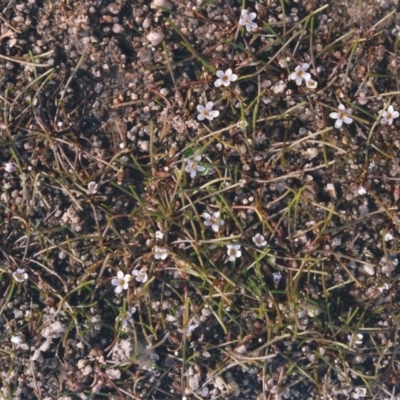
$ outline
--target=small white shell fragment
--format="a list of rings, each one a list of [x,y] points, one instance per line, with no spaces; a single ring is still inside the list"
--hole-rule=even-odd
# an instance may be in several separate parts
[[[167,315],[166,319],[168,323],[169,322],[174,322],[178,319],[174,316],[172,315]]]
[[[143,20],[142,26],[144,29],[148,29],[151,25],[151,19],[147,17]]]
[[[44,328],[41,333],[44,338],[55,338],[60,337],[63,332],[64,334],[65,329],[63,325],[59,322],[57,321],[53,323]]]
[[[198,375],[194,375],[196,376],[189,377],[188,382],[188,384],[189,386],[192,391],[196,391],[199,387],[199,379]]]
[[[241,345],[234,349],[235,352],[241,354],[246,354],[247,350],[247,347],[243,344],[244,345]]]
[[[171,8],[172,10],[172,5],[169,1],[165,0],[153,0],[152,4],[152,8],[156,8],[158,7],[170,10]]]
[[[389,232],[390,233],[386,233],[384,239],[386,240],[384,241],[389,241],[393,240],[394,236]]]
[[[223,378],[219,376],[218,375],[215,379],[214,384],[218,389],[223,390],[224,390],[224,389],[226,385],[226,384]]]
[[[139,140],[138,143],[138,147],[139,147],[141,151],[147,152],[148,151],[150,146],[149,141],[145,140]]]
[[[365,272],[366,273],[371,276],[373,276],[375,273],[375,269],[373,265],[365,264],[363,268]]]
[[[159,45],[163,40],[164,40],[165,36],[163,33],[159,32],[150,32],[147,36],[147,38],[152,45],[155,46]]]
[[[93,370],[93,369],[90,365],[86,365],[82,372],[83,375],[86,376],[91,374]]]
[[[330,183],[328,183],[326,187],[328,192],[331,197],[335,198],[337,196],[337,192],[336,192],[334,184]]]
[[[286,87],[286,83],[282,81],[281,81],[277,83],[272,87],[272,91],[276,94],[283,93],[285,91]]]
[[[46,351],[49,349],[51,344],[52,340],[51,338],[47,338],[41,345],[39,348],[40,350],[45,352]]]
[[[107,374],[108,378],[110,378],[112,380],[120,379],[121,375],[121,371],[117,369],[106,369],[105,373]]]
[[[308,148],[307,151],[306,158],[310,160],[318,156],[319,152],[318,148],[314,147],[312,148]]]
[[[365,194],[367,193],[366,189],[362,186],[360,186],[357,191],[360,196]]]
[[[42,350],[39,349],[35,350],[35,351],[31,358],[31,361],[35,361],[39,359],[40,357],[41,359],[41,351]]]

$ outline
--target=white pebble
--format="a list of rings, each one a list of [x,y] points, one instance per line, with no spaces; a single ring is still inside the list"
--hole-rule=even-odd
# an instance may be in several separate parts
[[[124,30],[123,26],[119,24],[114,24],[112,28],[112,31],[117,34],[119,34],[123,32]]]
[[[172,5],[169,1],[165,0],[153,0],[152,7],[153,8],[162,7],[160,8],[168,9],[168,10],[172,9]]]
[[[369,265],[365,264],[363,268],[364,268],[365,273],[366,273],[371,276],[373,276],[375,274],[375,270],[373,265]]]
[[[163,33],[159,32],[150,32],[147,36],[147,38],[152,45],[155,46],[159,45],[163,40],[164,40],[165,36]]]
[[[83,371],[82,372],[83,375],[86,376],[91,374],[93,369],[92,368],[90,365],[86,365]]]

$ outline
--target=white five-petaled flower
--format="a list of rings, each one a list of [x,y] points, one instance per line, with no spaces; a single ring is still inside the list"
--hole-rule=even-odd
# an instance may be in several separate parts
[[[220,212],[218,211],[219,212],[214,212],[211,216],[209,213],[205,212],[201,216],[205,219],[204,224],[206,226],[211,226],[214,232],[218,232],[220,227],[224,225],[225,221],[220,218]]]
[[[316,89],[318,84],[316,81],[310,78],[306,80],[306,86],[311,89]]]
[[[352,395],[352,396],[354,399],[358,399],[367,395],[367,390],[368,389],[364,388],[357,387],[356,389],[355,387],[355,391]]]
[[[23,269],[18,269],[14,272],[13,273],[13,277],[16,281],[21,283],[27,280],[28,278],[28,274],[24,272],[26,271]]]
[[[16,167],[15,163],[11,162],[7,163],[5,163],[5,170],[9,173],[15,172],[16,168]]]
[[[87,190],[89,194],[95,194],[97,192],[98,188],[98,184],[96,182],[92,181],[88,183],[88,188]]]
[[[236,126],[241,129],[244,130],[245,130],[248,125],[247,121],[245,120],[241,120],[237,122]]]
[[[212,110],[213,106],[213,102],[207,102],[206,107],[199,105],[197,106],[197,110],[199,113],[197,117],[199,121],[201,121],[205,119],[211,120],[210,121],[219,116],[219,111],[217,110]]]
[[[389,233],[386,233],[384,238],[386,242],[389,241],[393,240],[394,238],[393,234]]]
[[[168,257],[168,250],[165,248],[160,247],[156,246],[154,249],[154,257],[155,259],[164,260]]]
[[[302,84],[303,80],[305,80],[307,85],[307,80],[311,80],[311,76],[307,71],[309,67],[309,63],[304,63],[304,64],[295,68],[295,71],[290,74],[289,77],[290,80],[295,80],[298,86]]]
[[[159,240],[162,240],[164,237],[164,232],[160,230],[157,230],[155,233],[155,238]]]
[[[353,123],[353,119],[349,117],[349,114],[352,114],[352,109],[350,108],[346,109],[344,105],[343,104],[339,104],[338,108],[339,112],[333,112],[329,114],[329,118],[336,119],[335,126],[335,128],[339,129],[342,126],[343,122],[347,124]]]
[[[240,258],[242,253],[240,249],[241,245],[235,244],[231,245],[227,245],[227,249],[228,259],[229,261],[233,262],[237,259],[235,258]]]
[[[111,283],[112,283],[113,286],[116,286],[115,291],[117,294],[122,292],[122,290],[127,290],[131,276],[130,274],[123,275],[125,274],[121,271],[118,271],[117,274],[117,278],[112,279]]]
[[[258,26],[257,25],[254,21],[255,17],[256,19],[257,14],[254,12],[249,13],[245,8],[241,12],[241,16],[239,20],[239,25],[244,26],[248,32],[251,32],[256,30]]]
[[[17,348],[20,347],[21,344],[22,346],[23,340],[21,336],[12,336],[11,339],[11,341]]]
[[[386,124],[390,125],[393,123],[393,119],[397,118],[399,117],[399,113],[398,111],[394,111],[394,109],[392,105],[390,105],[387,110],[388,111],[384,111],[382,114],[381,124]]]
[[[361,334],[352,334],[347,336],[349,341],[349,344],[353,346],[356,345],[362,345],[363,341],[363,335]]]
[[[23,342],[25,341],[23,339],[21,336],[17,335],[18,336],[13,336],[11,337],[11,341],[16,349],[18,349],[20,348],[24,350],[28,350],[29,348],[28,344]]]
[[[132,275],[135,276],[136,281],[143,283],[144,283],[148,280],[148,276],[145,268],[140,269],[142,270],[134,270],[132,271]]]
[[[257,233],[252,239],[254,243],[257,247],[265,247],[267,245],[267,241],[265,240],[264,236],[258,233]]]
[[[186,165],[185,167],[185,171],[189,173],[190,173],[190,176],[193,180],[197,174],[197,172],[201,172],[205,171],[205,167],[198,164],[201,160],[201,156],[197,155],[192,158],[185,158]]]
[[[227,69],[224,73],[222,70],[218,70],[216,74],[218,78],[214,83],[215,87],[219,87],[222,85],[226,87],[230,85],[230,83],[236,81],[238,77],[238,75],[234,74],[231,69]]]

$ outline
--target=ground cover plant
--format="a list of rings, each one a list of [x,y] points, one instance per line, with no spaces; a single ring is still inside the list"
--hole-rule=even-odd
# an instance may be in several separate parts
[[[399,313],[400,309],[398,254],[399,250],[400,94],[398,73],[400,25],[398,0],[317,1],[157,0],[122,1],[82,0],[74,2],[29,0],[21,3],[3,1],[0,11],[0,176],[2,188],[0,196],[0,398],[9,399],[299,399],[400,399]]]

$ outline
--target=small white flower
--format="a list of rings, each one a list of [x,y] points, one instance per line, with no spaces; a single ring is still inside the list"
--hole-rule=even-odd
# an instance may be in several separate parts
[[[226,87],[230,85],[230,83],[235,81],[238,79],[238,75],[234,74],[231,69],[227,69],[224,73],[222,70],[218,70],[216,74],[218,78],[215,82],[214,84],[216,87],[220,87],[222,85]]]
[[[220,212],[218,211],[219,212],[214,212],[211,216],[209,213],[205,212],[201,216],[205,219],[204,224],[206,226],[211,226],[214,232],[218,232],[220,227],[224,225],[225,221],[220,218]]]
[[[8,173],[12,173],[15,172],[16,168],[16,167],[15,163],[11,162],[9,163],[5,163],[5,169]]]
[[[362,186],[360,186],[357,191],[360,196],[366,194],[367,192],[367,190]]]
[[[164,232],[163,232],[160,230],[159,230],[155,232],[155,238],[159,240],[162,240],[164,237]]]
[[[127,328],[129,324],[132,324],[133,326],[133,320],[132,316],[136,311],[136,307],[132,307],[130,310],[125,312],[121,315],[116,318],[116,320],[121,320],[122,318],[122,327],[123,329]]]
[[[367,394],[367,390],[368,389],[364,388],[357,387],[356,389],[355,387],[355,391],[352,395],[353,398],[355,399],[359,399],[361,397],[365,397]]]
[[[255,245],[259,247],[265,247],[267,245],[267,241],[265,239],[261,234],[257,233],[252,239]]]
[[[354,346],[355,345],[362,345],[363,341],[363,335],[361,334],[352,334],[347,336],[348,338],[349,344]]]
[[[228,260],[232,262],[236,260],[236,258],[240,258],[242,253],[240,249],[241,245],[235,244],[233,245],[227,245],[227,248]]]
[[[136,277],[135,279],[139,282],[144,283],[148,280],[148,276],[145,269],[140,269],[142,270],[134,270],[132,271],[132,275]]]
[[[390,233],[386,233],[384,238],[386,242],[389,241],[390,241],[394,239],[394,236]]]
[[[258,26],[257,25],[254,21],[255,17],[256,19],[257,14],[254,12],[249,13],[245,8],[241,12],[241,16],[239,20],[239,25],[244,26],[248,32],[251,32],[256,30]]]
[[[244,130],[247,128],[248,124],[249,123],[245,120],[241,120],[237,122],[236,126],[241,129]]]
[[[191,174],[190,175],[190,176],[193,180],[197,174],[197,172],[201,172],[205,171],[205,167],[198,164],[201,160],[201,155],[196,155],[198,156],[194,156],[191,160],[190,158],[185,158],[186,165],[185,167],[185,171]]]
[[[154,257],[157,261],[157,259],[164,260],[168,257],[168,250],[165,248],[160,247],[156,246],[154,249]]]
[[[282,276],[280,272],[275,272],[271,275],[273,276],[273,280],[275,285],[278,285],[280,281],[282,278]]]
[[[335,128],[339,129],[342,126],[343,122],[347,124],[353,123],[353,119],[348,116],[348,114],[352,114],[352,109],[350,108],[346,109],[344,105],[343,104],[339,104],[338,108],[341,112],[333,112],[329,114],[329,118],[336,119],[335,126]]]
[[[197,117],[199,121],[201,121],[207,118],[210,121],[219,116],[219,111],[217,110],[212,110],[213,106],[213,102],[208,102],[205,107],[201,105],[197,105],[197,110],[199,113]]]
[[[124,290],[127,290],[131,276],[130,274],[123,275],[125,274],[121,271],[118,271],[117,274],[117,278],[112,279],[111,284],[112,282],[112,285],[116,286],[115,291],[116,294],[120,293]]]
[[[399,113],[398,111],[394,111],[394,109],[392,105],[391,104],[388,108],[388,110],[383,112],[382,115],[381,124],[386,124],[390,125],[393,123],[393,119],[397,118],[399,117]]]
[[[311,76],[310,74],[306,72],[309,68],[309,64],[305,63],[301,66],[296,67],[294,72],[290,74],[288,78],[291,80],[295,80],[298,86],[302,84],[303,80],[305,80],[307,84],[307,80],[311,80]]]
[[[24,342],[22,337],[20,336],[12,336],[11,338],[11,342],[15,345],[16,348],[22,347],[21,346]]]
[[[14,272],[13,273],[13,277],[16,281],[21,283],[27,280],[28,278],[28,274],[24,272],[26,271],[23,269],[18,269]]]
[[[306,80],[306,86],[311,89],[316,89],[318,85],[318,83],[314,80],[310,78]]]
[[[19,345],[23,343],[23,340],[21,336],[12,336],[11,338],[11,342],[14,344]]]
[[[98,184],[96,182],[92,181],[88,183],[88,188],[87,190],[89,194],[95,194],[97,192],[98,188]]]

